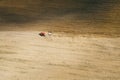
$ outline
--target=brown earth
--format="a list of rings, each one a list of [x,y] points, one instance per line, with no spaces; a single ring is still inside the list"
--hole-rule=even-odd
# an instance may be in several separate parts
[[[1,80],[119,80],[120,78],[120,57],[120,42],[120,38],[96,38],[92,37],[90,38],[78,36],[73,37],[67,36],[63,34],[58,34],[54,33],[52,36],[42,37],[39,36],[37,31],[29,32],[31,31],[25,32],[26,31],[21,32],[11,31],[2,31],[4,32],[0,32],[0,77]]]

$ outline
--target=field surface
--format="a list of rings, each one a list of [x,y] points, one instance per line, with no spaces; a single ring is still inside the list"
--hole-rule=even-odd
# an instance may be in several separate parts
[[[4,32],[0,32],[0,79],[3,80],[119,80],[120,78],[120,49],[120,38],[113,38],[97,37],[99,38],[93,37],[72,36],[68,36],[63,34],[52,33],[54,34],[52,36],[42,37],[39,36],[37,31],[31,31],[33,32],[27,31],[20,32],[18,31],[2,31]]]

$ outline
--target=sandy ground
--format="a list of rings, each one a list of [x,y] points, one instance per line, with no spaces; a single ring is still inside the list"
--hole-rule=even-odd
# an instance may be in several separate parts
[[[113,38],[97,37],[99,38],[91,37],[82,37],[78,35],[74,37],[61,34],[54,33],[52,36],[42,37],[39,36],[37,31],[33,31],[33,32],[29,31],[25,32],[25,31],[21,32],[15,31],[2,31],[4,32],[0,32],[0,80],[120,80],[120,38]]]

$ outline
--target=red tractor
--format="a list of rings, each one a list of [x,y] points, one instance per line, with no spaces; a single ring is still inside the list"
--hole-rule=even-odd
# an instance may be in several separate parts
[[[46,33],[44,32],[40,32],[39,35],[45,37],[46,35]]]

